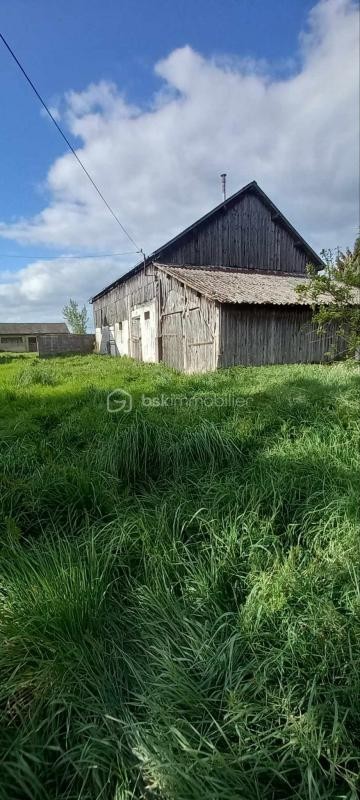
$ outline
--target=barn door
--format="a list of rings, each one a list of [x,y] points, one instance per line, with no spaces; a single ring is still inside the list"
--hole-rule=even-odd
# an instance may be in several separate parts
[[[131,321],[131,341],[132,345],[131,350],[131,354],[134,359],[141,361],[142,359],[142,352],[141,333],[140,316],[136,317],[133,317]]]
[[[116,344],[114,336],[114,326],[110,326],[109,331],[109,352],[111,356],[115,356],[116,354]]]
[[[183,318],[182,311],[173,311],[162,314],[162,360],[169,366],[180,371],[184,371],[184,350],[183,327]]]
[[[200,307],[193,307],[188,310],[184,320],[186,348],[186,371],[191,373],[204,372],[214,369],[214,334]]]
[[[29,352],[37,352],[37,339],[38,338],[29,336],[28,339],[28,344]]]

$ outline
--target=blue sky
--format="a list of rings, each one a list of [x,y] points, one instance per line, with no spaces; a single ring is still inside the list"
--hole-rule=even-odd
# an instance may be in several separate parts
[[[103,0],[60,0],[3,0],[0,12],[0,28],[49,104],[58,110],[63,125],[123,221],[148,251],[219,201],[218,174],[224,164],[232,192],[244,182],[255,178],[314,246],[341,243],[356,230],[356,196],[349,175],[356,172],[355,52],[353,35],[358,5],[350,0],[320,0],[318,4],[304,0],[162,0]],[[10,314],[59,314],[54,295],[58,278],[56,265],[32,269],[28,254],[85,253],[128,250],[129,244],[112,221],[106,222],[91,189],[83,184],[75,163],[70,167],[64,145],[4,47],[0,45],[0,81],[2,173],[0,187],[0,296],[9,297],[8,284],[18,287],[25,276],[34,288],[32,304],[27,307],[21,291]],[[90,266],[73,265],[83,276],[68,287],[83,295],[93,293],[103,281],[126,268],[126,262]],[[350,129],[335,150],[341,130],[328,129],[326,142],[321,121],[339,95]],[[212,115],[209,100],[214,87],[213,115],[216,127],[209,138],[201,122]],[[332,77],[337,47],[342,50],[344,77]],[[298,196],[294,198],[294,183],[299,175],[299,157],[307,161]],[[339,195],[326,223],[326,204],[332,185]],[[340,219],[338,207],[349,208],[354,207],[352,219]],[[190,171],[179,192],[177,174]],[[103,224],[92,238],[97,224],[86,224],[92,215]],[[340,163],[345,146],[348,151],[346,166]],[[307,213],[303,209],[313,198],[314,209]],[[9,259],[9,254],[25,254],[23,259]],[[154,158],[158,158],[158,171],[154,173]],[[317,168],[321,186],[315,181]]]
[[[206,56],[226,54],[268,60],[272,70],[284,70],[295,68],[298,34],[313,3],[303,0],[182,0],[175,2],[169,0],[90,0],[31,0],[2,0],[1,30],[47,101],[55,100],[70,88],[79,92],[90,83],[104,79],[117,82],[132,102],[146,103],[153,92],[159,87],[160,81],[153,72],[153,65],[170,51],[187,44]],[[0,101],[3,112],[0,139],[3,156],[0,204],[3,219],[33,213],[41,207],[40,184],[50,162],[65,149],[55,130],[40,114],[38,102],[5,49],[0,47]]]

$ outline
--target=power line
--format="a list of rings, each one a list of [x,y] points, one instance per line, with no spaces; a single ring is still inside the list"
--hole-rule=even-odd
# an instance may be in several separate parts
[[[0,31],[0,37],[12,57],[16,63],[48,115],[54,124],[58,131],[96,191],[111,214],[122,230],[135,247],[138,253],[143,253],[143,251],[128,232],[121,222],[119,218],[105,198],[103,194],[93,179],[64,132],[56,120],[42,97],[12,49]]]
[[[27,254],[25,255],[0,253],[0,258],[36,259],[47,261],[48,260],[81,260],[92,259],[107,258],[120,257],[128,255],[135,255],[142,251],[127,251],[120,253],[105,253],[85,255],[60,255],[56,256],[52,255],[41,255]]]

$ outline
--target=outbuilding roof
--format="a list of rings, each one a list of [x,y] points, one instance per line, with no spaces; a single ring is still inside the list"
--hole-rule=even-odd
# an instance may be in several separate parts
[[[298,232],[255,181],[251,181],[192,224],[150,254],[147,258],[143,258],[136,266],[122,275],[117,279],[92,297],[89,301],[92,303],[131,277],[137,274],[144,266],[150,264],[153,260],[165,259],[169,253],[165,252],[174,245],[187,237],[191,233],[216,216],[223,213],[224,209],[230,208],[243,196],[249,194],[255,194],[272,213],[278,224],[281,224],[293,238],[297,246],[300,246],[306,254],[309,261],[319,268],[325,267],[323,261]]]
[[[155,266],[210,299],[221,303],[238,304],[306,305],[311,305],[312,301],[308,298],[300,297],[296,290],[299,285],[308,283],[309,279],[301,275],[297,276],[292,273],[277,273],[260,270],[208,267],[176,266],[172,264],[162,264],[154,262]],[[325,304],[331,302],[331,296],[324,294],[319,296],[316,302]],[[354,304],[360,303],[360,290],[354,290]]]
[[[69,329],[65,323],[37,323],[39,322],[31,323],[27,322],[23,323],[17,323],[9,322],[7,323],[0,323],[0,335],[27,335],[55,334],[59,334],[69,333]]]

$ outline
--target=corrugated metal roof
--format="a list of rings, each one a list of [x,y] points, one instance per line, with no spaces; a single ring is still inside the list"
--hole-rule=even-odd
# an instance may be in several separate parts
[[[0,323],[0,334],[13,335],[11,334],[17,335],[18,334],[22,335],[30,334],[28,335],[46,334],[69,333],[69,329],[65,323],[27,323],[29,322],[21,323],[14,323],[11,322],[7,323]]]
[[[169,264],[161,264],[155,262],[155,266],[181,281],[191,288],[211,299],[221,303],[242,304],[304,305],[312,305],[309,299],[299,297],[296,288],[301,284],[306,284],[308,280],[306,276],[253,270],[205,267],[199,268],[187,266],[186,267]],[[318,298],[317,303],[331,303],[331,296],[323,294]],[[360,303],[360,290],[354,290],[354,304]]]

